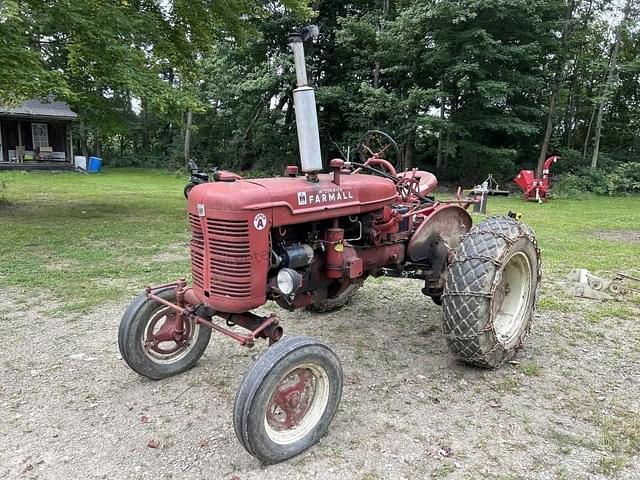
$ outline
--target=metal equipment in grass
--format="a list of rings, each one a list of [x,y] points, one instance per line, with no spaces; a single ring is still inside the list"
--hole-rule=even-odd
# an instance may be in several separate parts
[[[118,342],[123,359],[136,373],[158,380],[193,368],[206,349],[212,329],[249,348],[261,337],[271,345],[253,364],[242,381],[234,402],[233,421],[239,443],[252,455],[266,463],[282,462],[312,446],[326,433],[338,407],[343,387],[343,371],[338,357],[324,342],[305,336],[283,337],[283,329],[276,314],[261,316],[250,311],[273,299],[281,308],[328,312],[345,306],[367,277],[383,276],[415,279],[423,283],[422,293],[444,308],[444,334],[453,353],[464,362],[493,369],[514,356],[529,331],[541,276],[539,248],[532,228],[509,216],[490,217],[474,227],[467,209],[480,200],[473,198],[436,199],[431,195],[438,182],[432,173],[415,169],[397,172],[402,163],[401,151],[390,136],[380,131],[369,132],[359,145],[360,161],[331,160],[328,173],[323,173],[314,92],[307,84],[302,41],[317,30],[306,29],[289,37],[294,54],[298,87],[293,91],[302,173],[294,166],[288,167],[283,177],[245,180],[230,172],[216,171],[211,179],[193,167],[187,189],[192,285],[183,280],[148,288],[128,307],[120,323]],[[240,334],[235,327],[247,330]]]
[[[491,173],[490,173],[484,181],[474,187],[470,192],[470,194],[475,195],[481,195],[486,192],[489,196],[507,196],[511,193],[508,190],[502,189]]]
[[[640,278],[629,275],[621,272],[617,273],[612,280],[596,276],[586,269],[574,269],[565,277],[572,283],[568,290],[569,294],[577,297],[598,300],[612,300],[616,296],[632,293],[636,294],[640,293],[640,289],[628,286],[630,281],[636,287],[640,282]]]
[[[619,284],[621,293],[629,292],[637,294],[640,294],[640,277],[630,275],[627,273],[618,272],[614,278],[614,283]],[[628,284],[631,281],[635,288],[630,287]]]
[[[555,155],[547,158],[543,165],[542,178],[536,177],[534,170],[521,170],[514,179],[514,182],[520,187],[523,192],[523,197],[524,201],[534,200],[540,203],[546,202],[548,199],[548,193],[551,186],[550,181],[549,172],[552,165],[561,158]]]

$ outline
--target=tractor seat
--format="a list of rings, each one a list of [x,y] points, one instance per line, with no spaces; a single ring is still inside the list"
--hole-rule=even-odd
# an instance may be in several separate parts
[[[438,185],[437,179],[435,175],[429,172],[418,170],[414,171],[407,171],[398,173],[397,175],[399,178],[403,178],[407,177],[410,178],[414,177],[419,180],[419,184],[418,189],[420,194],[426,195],[433,191]]]

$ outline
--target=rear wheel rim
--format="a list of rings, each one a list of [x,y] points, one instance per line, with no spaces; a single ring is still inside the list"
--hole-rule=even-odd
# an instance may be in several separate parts
[[[283,445],[295,443],[309,434],[320,421],[326,410],[329,400],[329,378],[325,369],[317,363],[307,363],[289,370],[282,378],[276,386],[270,398],[265,414],[264,425],[267,436],[274,442]]]
[[[494,308],[494,313],[493,327],[498,341],[507,349],[511,348],[519,341],[522,330],[530,314],[529,307],[532,294],[531,287],[533,283],[533,272],[529,258],[524,252],[516,252],[508,258],[503,269],[499,272],[500,276],[493,300]]]

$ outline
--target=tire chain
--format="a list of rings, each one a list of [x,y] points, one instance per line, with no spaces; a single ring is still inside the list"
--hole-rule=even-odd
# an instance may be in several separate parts
[[[479,225],[474,227],[464,236],[452,262],[449,268],[453,268],[455,264],[462,264],[474,261],[490,262],[497,267],[501,267],[510,246],[521,238],[526,237],[532,242],[537,255],[537,286],[534,294],[533,311],[535,311],[539,297],[540,281],[542,277],[542,266],[539,246],[533,229],[527,225],[505,216],[493,216],[486,219]],[[472,334],[462,334],[460,328],[448,328],[446,316],[442,328],[444,335],[448,342],[455,345],[456,354],[463,356],[465,361],[472,364],[483,366],[487,366],[487,359],[499,350],[503,351],[501,359],[494,367],[499,367],[507,358],[505,346],[497,340],[493,347],[482,355],[472,355],[480,349],[480,336],[492,331],[494,338],[498,338],[491,318],[483,328]],[[463,254],[465,240],[474,236],[489,235],[495,238],[499,238],[505,242],[498,257],[478,254],[472,255]],[[464,297],[493,298],[498,283],[494,277],[490,290],[478,292],[451,290],[447,280],[442,297]],[[505,219],[512,226],[517,227],[517,231],[508,230],[515,236],[510,236],[500,231],[479,228],[491,223],[500,228]],[[532,321],[529,321],[512,350],[516,351],[522,348],[525,337],[529,334]],[[463,315],[459,312],[461,308],[468,308],[470,317],[477,311],[480,305],[472,310],[465,303],[456,308],[455,314],[449,316],[464,319]],[[491,301],[487,307],[491,311]],[[469,341],[473,341],[473,345],[469,345]]]

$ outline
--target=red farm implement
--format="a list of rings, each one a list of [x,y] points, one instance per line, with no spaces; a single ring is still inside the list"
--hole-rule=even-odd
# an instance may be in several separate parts
[[[544,161],[542,178],[536,178],[534,170],[521,170],[514,179],[514,182],[520,187],[523,192],[523,197],[525,201],[534,200],[540,203],[547,201],[550,187],[549,171],[551,166],[561,158],[558,156],[551,156]]]
[[[122,357],[136,373],[156,380],[190,370],[205,352],[213,330],[249,348],[260,338],[267,340],[270,346],[252,365],[242,381],[234,402],[233,421],[239,443],[252,455],[266,463],[282,462],[312,446],[326,433],[338,407],[343,387],[343,371],[338,357],[324,342],[305,336],[283,337],[283,327],[276,314],[260,316],[250,311],[272,300],[286,310],[304,309],[314,312],[329,312],[343,307],[368,277],[384,276],[414,279],[422,285],[422,293],[443,307],[443,331],[452,352],[463,361],[491,369],[514,357],[529,331],[540,279],[540,254],[534,233],[527,225],[507,216],[489,217],[474,228],[467,209],[478,200],[463,198],[436,200],[431,194],[438,184],[434,174],[416,169],[401,171],[402,152],[388,134],[371,130],[361,141],[359,160],[331,159],[328,173],[323,173],[314,91],[307,83],[303,41],[318,31],[309,27],[289,37],[294,54],[298,87],[293,91],[302,173],[294,165],[278,178],[244,179],[230,172],[214,171],[212,178],[194,168],[187,189],[192,285],[183,280],[146,289],[129,307],[121,320],[118,341]]]

